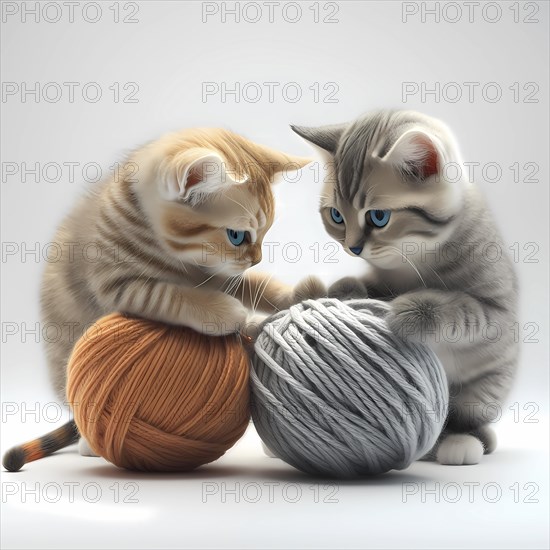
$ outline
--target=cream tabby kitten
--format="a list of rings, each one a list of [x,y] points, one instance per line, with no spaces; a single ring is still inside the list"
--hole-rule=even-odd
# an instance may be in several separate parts
[[[63,249],[62,261],[47,263],[42,286],[43,323],[54,323],[62,332],[62,337],[46,343],[46,352],[54,386],[60,398],[64,398],[67,361],[75,341],[100,317],[111,312],[120,311],[168,323],[184,325],[206,334],[221,335],[243,329],[252,308],[269,312],[284,308],[305,297],[324,294],[323,285],[311,277],[294,289],[257,272],[243,273],[262,259],[262,241],[274,218],[274,201],[271,185],[276,174],[286,169],[294,170],[304,166],[309,159],[293,157],[256,144],[224,129],[185,130],[168,135],[137,150],[128,158],[121,178],[109,178],[81,200],[60,226],[55,239]]]
[[[512,328],[517,319],[517,280],[500,235],[483,198],[474,184],[470,183],[457,146],[451,133],[440,121],[412,111],[381,111],[368,114],[351,123],[317,128],[293,127],[297,133],[319,148],[328,163],[329,171],[322,194],[320,212],[328,233],[340,243],[349,254],[369,263],[363,278],[345,277],[329,288],[329,295],[344,298],[367,296],[389,301],[388,322],[395,332],[408,339],[429,343],[440,357],[450,384],[450,409],[445,430],[434,452],[439,462],[447,464],[474,464],[495,448],[496,442],[490,423],[496,418],[511,387],[517,366],[518,348]],[[457,166],[463,177],[456,178]]]
[[[185,130],[168,135],[137,150],[127,160],[120,178],[110,177],[79,201],[58,229],[55,240],[62,249],[61,261],[48,262],[44,274],[41,299],[44,326],[56,326],[62,337],[46,341],[47,358],[54,387],[60,399],[65,400],[66,366],[75,341],[101,316],[118,311],[168,323],[187,326],[212,336],[241,331],[253,311],[273,312],[306,298],[326,295],[326,289],[316,278],[307,278],[294,289],[256,272],[243,273],[262,259],[261,242],[274,220],[274,199],[270,185],[277,173],[303,167],[310,160],[290,156],[256,144],[225,129]],[[73,420],[52,432],[9,450],[2,461],[6,470],[17,471],[25,463],[48,455],[78,440],[79,434]],[[85,440],[80,438],[80,454],[94,455]]]

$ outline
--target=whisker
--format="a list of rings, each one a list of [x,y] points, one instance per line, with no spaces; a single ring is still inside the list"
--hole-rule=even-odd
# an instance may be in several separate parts
[[[427,288],[427,286],[419,271],[412,261],[408,258],[396,247],[390,246],[389,248],[394,250],[398,252],[402,257],[404,259],[409,263],[416,273],[420,279],[425,288]]]
[[[226,196],[226,199],[231,201],[243,208],[252,218],[256,219],[256,216],[240,202],[230,197]]]
[[[436,271],[428,264],[425,264],[441,282],[446,289],[448,290],[448,286],[446,284]]]
[[[271,281],[273,277],[273,275],[269,275],[271,276],[267,277],[259,284],[255,295],[253,309],[254,313],[256,311],[257,307],[265,293],[269,284]]]
[[[238,281],[234,288],[232,292],[232,296],[235,297],[241,283],[244,284],[244,274],[240,274],[238,277]]]
[[[244,275],[240,274],[230,278],[230,283],[227,289],[226,288],[226,293],[233,296],[238,288],[238,286]]]
[[[250,284],[248,285],[249,289],[249,295],[251,307],[253,305],[252,292],[252,285]]]
[[[198,288],[200,287],[209,281],[214,277],[222,272],[224,266],[223,266],[217,271],[216,271],[209,277],[201,283],[193,287],[194,288]]]

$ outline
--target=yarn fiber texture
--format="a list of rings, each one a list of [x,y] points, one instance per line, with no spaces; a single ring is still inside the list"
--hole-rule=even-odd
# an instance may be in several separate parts
[[[342,478],[379,474],[394,469],[403,469],[422,456],[434,445],[444,425],[448,406],[448,388],[444,370],[436,356],[427,346],[405,342],[391,332],[383,319],[389,308],[387,303],[374,300],[352,300],[344,302],[328,298],[302,302],[267,319],[262,326],[254,347],[251,376],[252,397],[251,408],[255,427],[267,447],[290,465],[310,474]]]
[[[67,397],[72,406],[75,420],[81,435],[85,437],[94,451],[119,467],[149,471],[186,471],[215,460],[225,453],[243,434],[249,422],[249,360],[237,336],[209,337],[184,327],[171,326],[148,320],[112,314],[101,319],[76,343],[68,365]]]

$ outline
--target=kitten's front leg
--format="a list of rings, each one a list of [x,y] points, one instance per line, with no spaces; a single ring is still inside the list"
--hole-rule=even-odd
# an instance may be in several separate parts
[[[349,276],[351,277],[345,277],[338,280],[329,287],[328,292],[329,297],[341,300],[359,298],[368,298],[368,292],[366,284],[361,279]]]
[[[431,455],[441,464],[456,465],[477,464],[483,455],[493,452],[496,447],[496,437],[490,425],[497,420],[502,410],[502,404],[511,387],[513,380],[513,369],[514,355],[507,360],[504,354],[499,354],[487,363],[480,365],[472,379],[450,384],[450,396],[449,411],[445,429]]]
[[[167,282],[136,277],[116,285],[109,281],[105,282],[96,291],[96,295],[107,312],[120,311],[155,320],[189,327],[201,333],[212,335],[221,335],[239,331],[245,326],[248,312],[238,299],[218,291],[209,291],[197,288],[186,287]]]
[[[496,439],[488,424],[495,421],[513,381],[517,355],[514,351],[516,345],[506,331],[506,309],[488,305],[465,292],[426,289],[407,293],[395,298],[390,304],[390,312],[386,319],[393,331],[404,339],[432,344],[442,344],[440,351],[447,349],[461,351],[450,355],[457,357],[455,365],[443,363],[451,374],[449,411],[445,431],[431,454],[439,463],[454,465],[477,464],[484,454],[492,452],[496,445]],[[488,349],[487,328],[502,329],[501,336],[490,342],[499,348]]]
[[[387,321],[391,329],[404,340],[420,342],[450,342],[454,347],[461,344],[470,345],[478,340],[482,330],[496,321],[496,311],[469,294],[458,291],[446,291],[431,289],[420,290],[408,292],[399,296],[391,301],[391,308]]]
[[[316,299],[328,296],[328,290],[324,283],[318,278],[316,276],[310,275],[301,280],[293,289],[291,297],[291,305],[310,299]]]
[[[361,277],[345,277],[338,280],[329,287],[328,292],[329,297],[341,300],[358,299],[372,298],[377,299],[384,300],[388,299],[391,295],[389,288],[382,288],[368,275]]]

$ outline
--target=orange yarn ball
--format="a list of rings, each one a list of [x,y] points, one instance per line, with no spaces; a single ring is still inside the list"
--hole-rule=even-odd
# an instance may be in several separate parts
[[[79,431],[94,451],[119,467],[150,471],[186,471],[215,460],[224,454],[243,434],[249,421],[248,357],[237,336],[209,337],[184,327],[178,327],[115,313],[102,318],[76,342],[68,366],[67,394]]]

